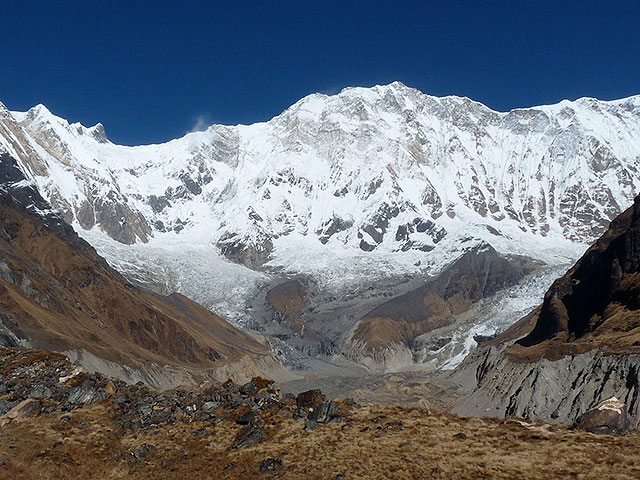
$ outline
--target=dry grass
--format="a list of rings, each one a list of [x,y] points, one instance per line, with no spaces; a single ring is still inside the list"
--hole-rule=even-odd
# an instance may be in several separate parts
[[[242,428],[229,421],[214,426],[197,423],[161,427],[136,435],[131,433],[119,434],[113,425],[107,405],[96,405],[73,412],[71,423],[58,423],[59,414],[44,415],[29,423],[8,425],[0,429],[0,460],[8,460],[0,469],[0,478],[13,479],[207,479],[289,478],[294,479],[346,479],[568,479],[640,479],[640,434],[636,431],[620,437],[598,436],[556,425],[532,424],[516,420],[465,419],[449,414],[424,414],[415,409],[373,405],[352,409],[342,422],[319,427],[311,432],[302,431],[302,422],[293,420],[290,411],[265,417],[265,441],[249,449],[240,451],[230,449],[234,435]],[[260,462],[267,458],[280,458],[284,466],[272,472],[260,473]],[[129,453],[143,443],[156,445],[156,450],[137,460]],[[212,433],[205,437],[195,437],[191,434],[204,426]]]

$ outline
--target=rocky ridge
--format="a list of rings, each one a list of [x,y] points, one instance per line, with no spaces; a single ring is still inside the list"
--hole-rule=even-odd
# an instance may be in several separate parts
[[[638,390],[640,382],[640,318],[637,300],[640,251],[640,196],[633,205],[610,223],[609,229],[564,276],[556,280],[548,291],[541,306],[501,335],[480,348],[464,361],[453,377],[468,388],[471,393],[457,406],[457,411],[469,414],[515,415],[565,422],[572,421],[587,410],[614,395],[627,405],[631,425],[635,427],[640,423],[640,405],[638,401]]]
[[[451,337],[447,337],[445,332],[451,332],[459,317],[470,310],[474,304],[484,299],[489,299],[498,293],[517,284],[527,275],[539,267],[527,259],[501,256],[489,244],[481,244],[468,250],[436,276],[427,280],[418,288],[383,302],[360,318],[349,333],[349,340],[343,344],[341,353],[348,358],[367,365],[372,369],[380,368],[384,371],[393,371],[414,363],[436,363],[434,353],[450,343]]]
[[[206,220],[220,217],[214,238],[223,252],[233,256],[245,252],[256,267],[289,235],[313,236],[324,245],[350,244],[366,252],[388,244],[388,250],[430,250],[450,232],[454,223],[441,221],[474,212],[475,222],[483,222],[499,233],[514,222],[520,228],[543,237],[555,231],[572,240],[597,238],[638,188],[637,153],[634,149],[640,110],[637,96],[607,103],[591,99],[501,113],[461,97],[431,97],[397,82],[371,88],[349,88],[334,96],[309,95],[267,123],[246,126],[227,127],[217,125],[166,144],[125,148],[108,142],[101,125],[89,128],[55,117],[42,104],[24,113],[3,111],[3,145],[30,169],[44,194],[70,223],[77,222],[86,230],[98,225],[109,236],[124,243],[145,242],[166,230],[184,234]],[[65,179],[75,188],[63,193],[57,165],[66,167]],[[364,206],[364,217],[354,218],[353,206]],[[315,209],[317,202],[327,202],[321,213]],[[116,222],[123,216],[127,220],[118,231]],[[609,136],[609,130],[620,132],[617,139]],[[201,206],[210,207],[203,218]]]

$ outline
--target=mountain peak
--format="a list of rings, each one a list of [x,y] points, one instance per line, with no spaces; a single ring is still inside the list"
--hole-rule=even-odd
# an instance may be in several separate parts
[[[21,112],[13,112],[14,117],[20,122],[27,121],[30,123],[43,124],[54,124],[59,123],[68,126],[68,121],[54,115],[44,104],[40,103],[23,113]]]
[[[396,80],[386,85],[386,86],[397,89],[400,89],[411,88],[409,87],[400,81],[398,81]]]
[[[91,127],[87,128],[87,132],[97,141],[100,143],[108,143],[108,140],[104,126],[102,123],[98,123]]]
[[[27,111],[27,115],[33,117],[50,116],[54,115],[52,113],[44,104],[40,103],[31,108]]]

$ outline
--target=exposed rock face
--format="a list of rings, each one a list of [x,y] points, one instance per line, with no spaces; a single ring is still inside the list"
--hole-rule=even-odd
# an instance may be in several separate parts
[[[514,415],[570,422],[610,397],[615,396],[627,406],[630,425],[635,428],[640,422],[640,405],[638,401],[640,378],[640,305],[638,301],[640,262],[640,196],[630,208],[612,222],[609,229],[564,276],[557,280],[548,291],[542,306],[501,335],[489,341],[466,359],[452,377],[471,391],[456,410],[466,414],[505,416]],[[622,428],[625,422],[621,416],[611,428]],[[598,416],[594,421],[607,423]],[[593,413],[582,419],[593,419]]]
[[[131,245],[137,241],[147,242],[152,233],[151,228],[142,214],[129,206],[126,202],[122,202],[117,192],[112,191],[103,197],[97,198],[93,204],[88,202],[82,203],[77,210],[77,219],[82,228],[89,230],[97,224],[110,237],[119,242]],[[70,221],[74,219],[72,217],[66,220]]]
[[[598,347],[609,353],[640,353],[640,303],[638,295],[640,288],[640,197],[637,197],[632,207],[612,221],[609,229],[584,255],[566,275],[556,281],[548,291],[533,330],[508,351],[515,355],[543,354],[549,356],[577,353]]]
[[[258,269],[269,260],[269,257],[273,249],[273,243],[267,234],[253,235],[250,237],[242,237],[235,233],[227,233],[218,240],[217,245],[223,255],[231,261],[242,264],[253,269]],[[251,237],[260,236],[260,240]]]
[[[605,355],[595,350],[575,356],[566,356],[554,361],[544,359],[534,362],[523,362],[504,353],[504,346],[478,347],[452,374],[452,379],[470,392],[455,405],[454,412],[463,415],[500,417],[515,416],[533,419],[539,418],[549,421],[572,423],[581,415],[606,399],[615,396],[627,405],[630,425],[634,428],[640,425],[640,404],[638,400],[640,393],[640,355]]]

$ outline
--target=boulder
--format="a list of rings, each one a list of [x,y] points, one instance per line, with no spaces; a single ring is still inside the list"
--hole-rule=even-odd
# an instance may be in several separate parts
[[[249,411],[236,419],[236,423],[242,425],[250,425],[259,424],[261,420],[256,411]]]
[[[241,386],[239,390],[241,394],[246,396],[251,395],[255,393],[274,384],[274,381],[260,377],[254,377],[251,381]]]
[[[255,425],[247,425],[241,430],[235,438],[233,442],[233,449],[241,449],[248,448],[255,445],[261,441],[264,437],[264,433],[262,427]]]
[[[156,446],[151,444],[144,443],[140,445],[131,453],[138,460],[152,453],[156,450]]]
[[[0,400],[0,416],[5,414],[6,413],[12,409],[15,405],[14,403],[6,400]]]
[[[278,392],[271,391],[267,390],[262,390],[254,397],[254,401],[257,407],[261,410],[270,410],[275,409],[280,407],[281,405]]]
[[[260,469],[261,473],[265,474],[266,473],[273,472],[282,468],[283,466],[283,461],[278,458],[267,458],[262,460],[260,464]]]
[[[103,389],[85,383],[81,386],[73,388],[69,393],[67,401],[72,404],[87,404],[106,399],[106,395]]]
[[[296,401],[297,407],[307,409],[315,407],[325,400],[325,397],[319,389],[313,389],[301,393],[297,396]]]
[[[628,417],[626,405],[615,397],[611,397],[578,417],[575,423],[576,427],[593,433],[608,434],[621,434],[630,428]]]
[[[257,386],[256,384],[253,380],[241,386],[239,390],[241,394],[246,396],[250,395],[257,391]]]
[[[114,395],[117,393],[117,389],[115,385],[112,381],[108,381],[104,389],[104,393],[107,395]]]
[[[20,423],[26,421],[30,418],[35,417],[39,415],[42,407],[40,400],[32,398],[28,398],[17,405],[0,418],[0,426],[8,423],[12,421]]]
[[[339,406],[332,401],[324,401],[310,410],[305,420],[305,427],[308,431],[321,423],[327,424],[333,421],[338,421],[339,417],[336,415],[339,410]]]

